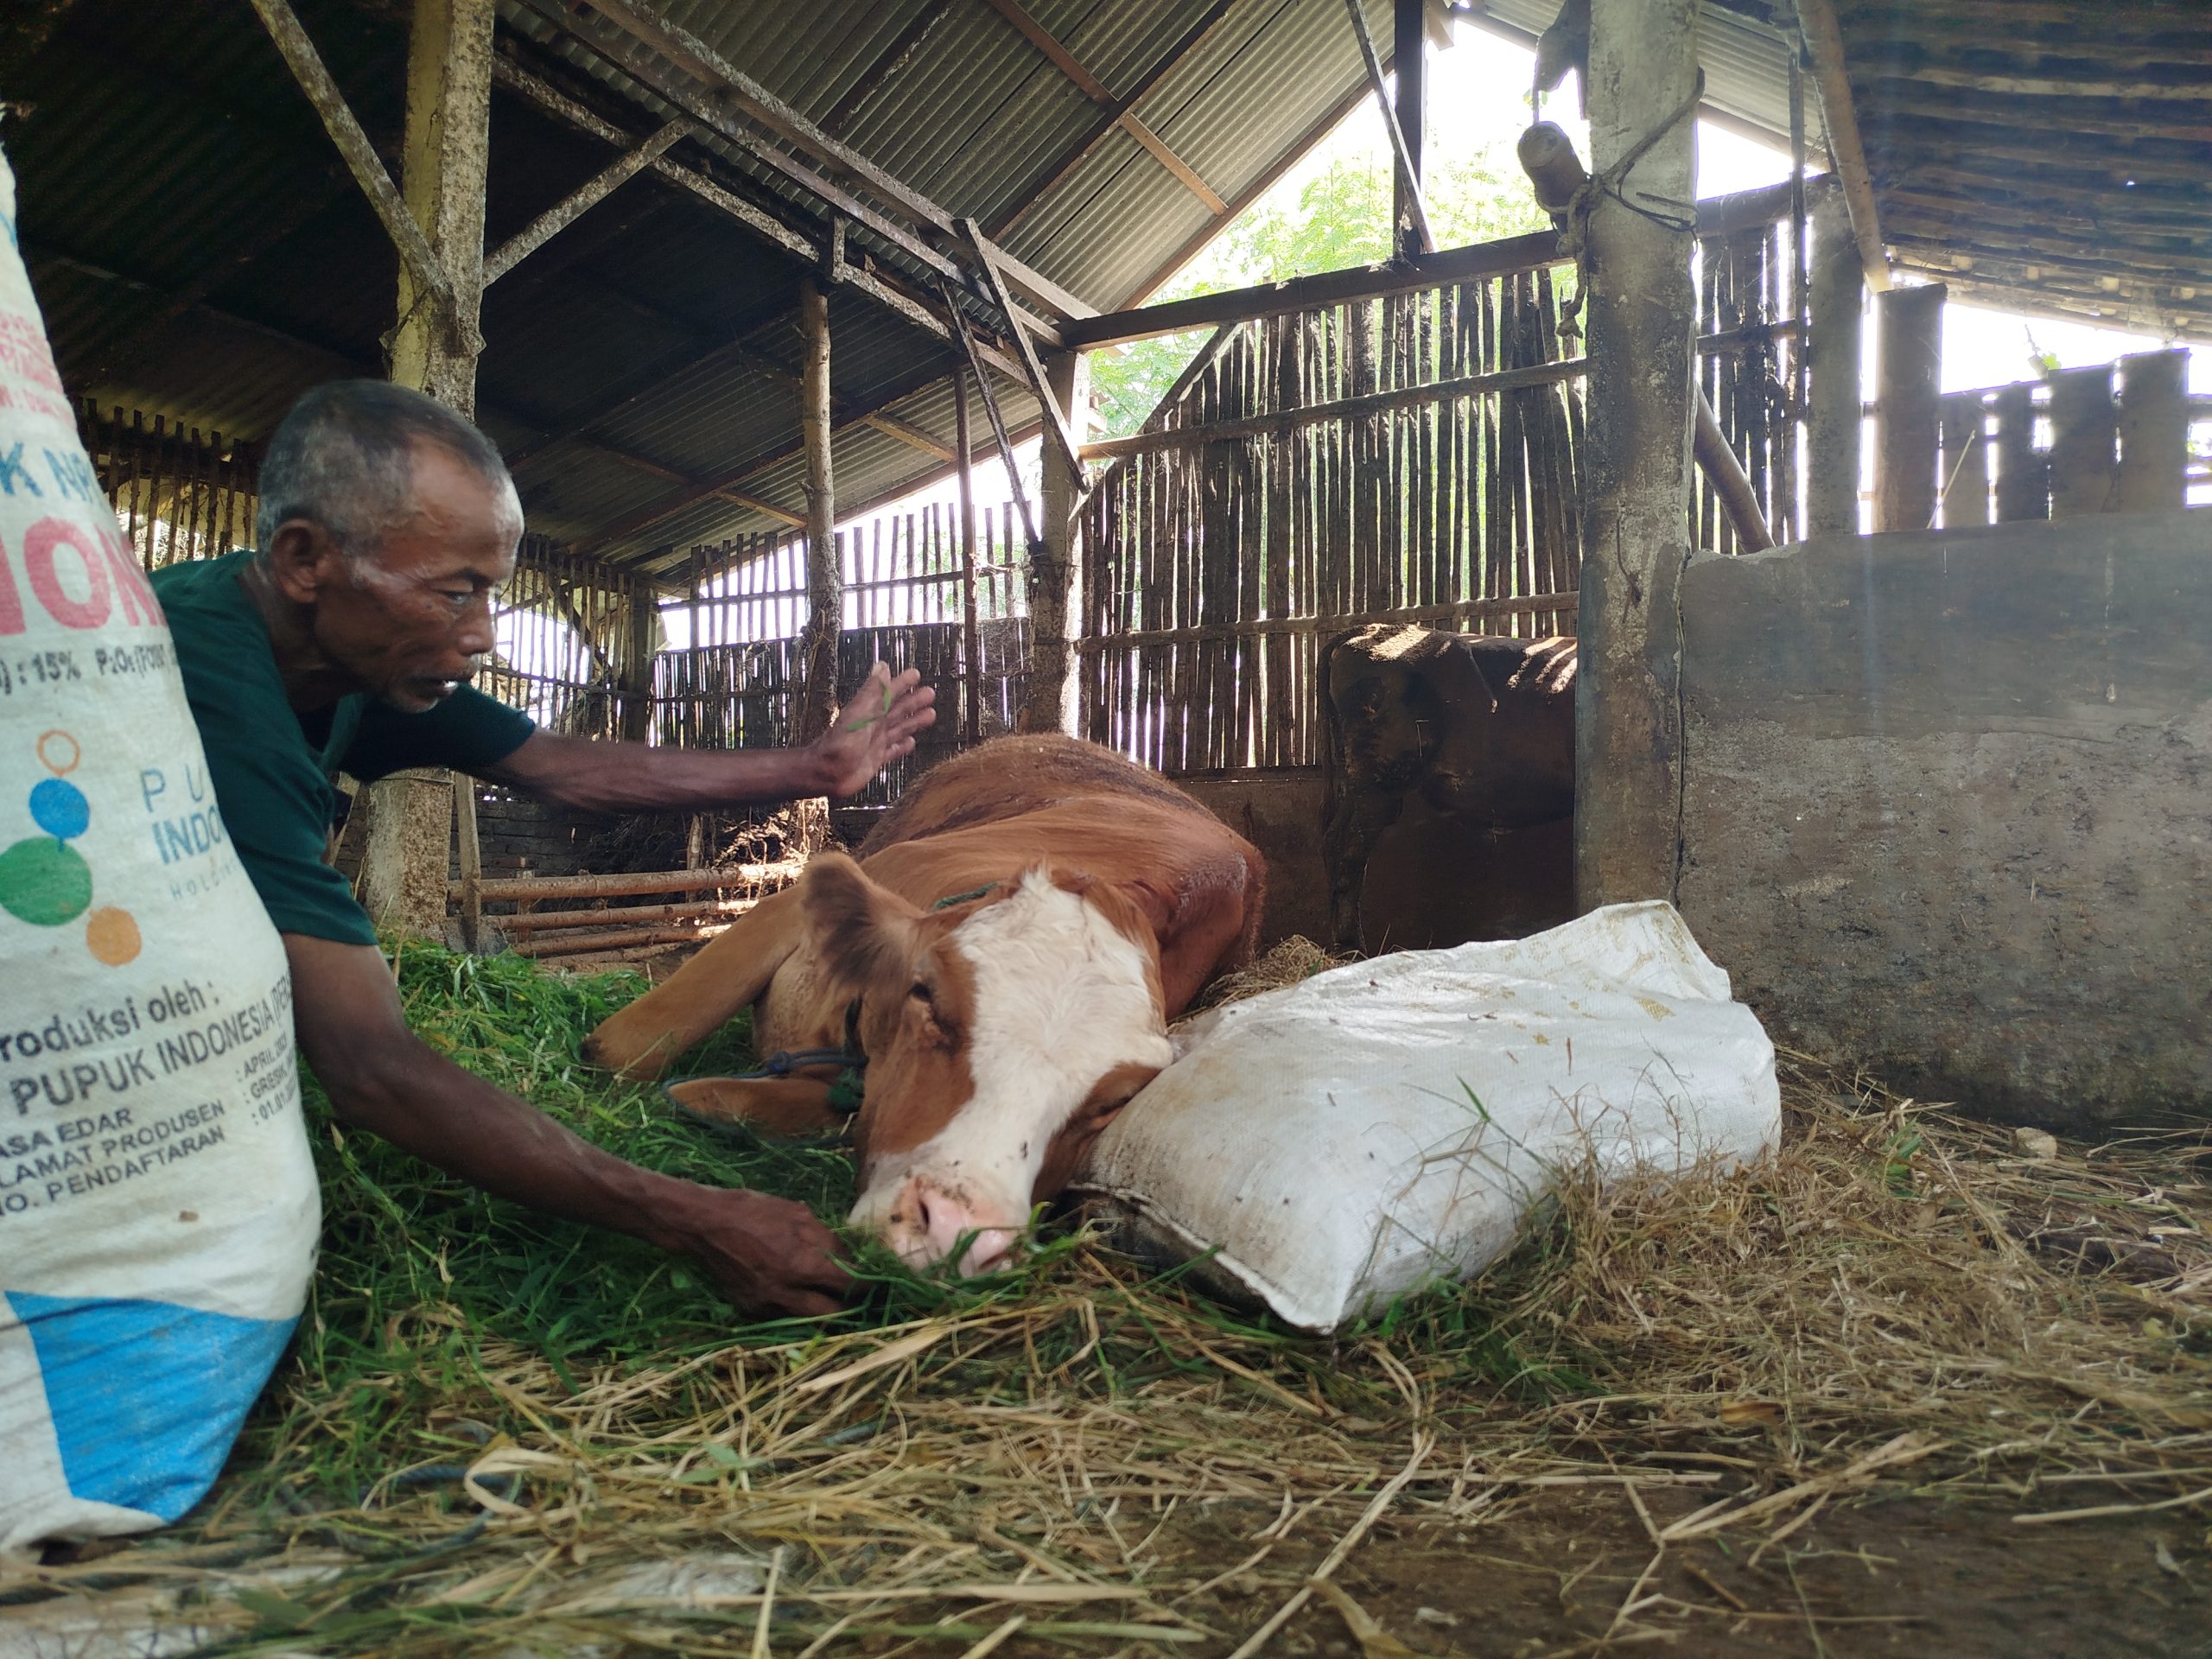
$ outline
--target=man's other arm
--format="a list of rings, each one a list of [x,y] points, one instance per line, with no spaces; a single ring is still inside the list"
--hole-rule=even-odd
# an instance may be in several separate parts
[[[366,1130],[460,1179],[534,1209],[628,1234],[693,1259],[739,1307],[755,1313],[818,1316],[835,1312],[849,1279],[835,1257],[836,1236],[801,1205],[754,1192],[710,1188],[634,1166],[587,1142],[535,1109],[440,1056],[408,1030],[391,971],[376,949],[287,932],[283,935],[289,959],[298,1038],[340,1122]]]
[[[823,795],[840,798],[858,793],[889,763],[913,751],[917,734],[935,721],[934,691],[920,686],[918,671],[910,669],[895,677],[880,663],[823,738],[804,748],[710,751],[590,741],[535,731],[511,755],[480,772],[483,777],[544,799],[589,811],[695,810],[746,804],[766,804]]]

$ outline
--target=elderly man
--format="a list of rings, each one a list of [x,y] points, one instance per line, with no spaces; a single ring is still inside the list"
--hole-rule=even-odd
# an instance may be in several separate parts
[[[931,691],[879,664],[842,721],[808,748],[747,752],[692,752],[555,736],[466,683],[493,645],[493,604],[514,566],[523,518],[499,454],[472,424],[423,396],[379,381],[327,384],[299,400],[271,437],[261,470],[257,551],[167,569],[155,576],[227,831],[288,950],[299,1040],[340,1117],[488,1191],[551,1213],[634,1235],[692,1258],[734,1302],[752,1312],[817,1314],[834,1310],[846,1281],[831,1234],[801,1205],[748,1192],[717,1190],[640,1169],[591,1146],[531,1107],[445,1059],[410,1033],[369,919],[323,857],[338,771],[367,781],[410,766],[448,766],[583,810],[696,810],[857,792],[935,719]]]

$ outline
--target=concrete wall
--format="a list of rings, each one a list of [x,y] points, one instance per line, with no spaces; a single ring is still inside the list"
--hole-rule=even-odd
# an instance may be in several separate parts
[[[1261,771],[1175,779],[1178,783],[1263,853],[1269,863],[1269,880],[1262,931],[1262,949],[1294,934],[1325,944],[1329,933],[1328,890],[1319,849],[1326,808],[1326,789],[1323,772],[1313,768]]]
[[[1695,563],[1681,586],[1686,768],[1680,905],[1701,940],[1782,1040],[1862,1064],[1895,1085],[1999,1118],[2075,1128],[2212,1112],[2212,511],[1821,540],[1751,557]]]

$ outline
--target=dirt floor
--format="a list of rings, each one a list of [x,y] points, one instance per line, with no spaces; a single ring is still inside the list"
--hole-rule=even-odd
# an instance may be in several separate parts
[[[1780,1543],[1758,1551],[1756,1539],[1715,1535],[1660,1550],[1624,1491],[1583,1488],[1535,1497],[1489,1526],[1459,1535],[1410,1531],[1371,1538],[1335,1574],[1341,1589],[1382,1630],[1363,1649],[1344,1611],[1317,1599],[1292,1618],[1265,1651],[1386,1659],[1402,1653],[1529,1659],[1661,1648],[1701,1656],[1945,1656],[1947,1659],[2101,1659],[2121,1654],[2189,1659],[2212,1653],[2212,1566],[2203,1517],[2177,1512],[2026,1528],[2012,1522],[2012,1508],[1905,1498],[1831,1509]],[[1200,1618],[1231,1636],[1255,1629],[1325,1554],[1331,1540],[1294,1536],[1258,1566],[1223,1585]],[[1221,1514],[1170,1543],[1233,1565],[1255,1548]],[[1643,1499],[1658,1528],[1695,1508],[1700,1497],[1661,1490]]]

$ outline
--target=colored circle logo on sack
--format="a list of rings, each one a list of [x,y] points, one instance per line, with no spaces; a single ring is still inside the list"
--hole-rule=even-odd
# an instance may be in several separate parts
[[[92,872],[82,855],[68,843],[84,836],[91,823],[91,803],[82,790],[67,779],[81,760],[81,748],[70,733],[57,729],[41,734],[34,747],[39,761],[50,775],[34,785],[27,799],[30,817],[41,834],[21,839],[0,851],[0,910],[30,926],[63,926],[86,914],[86,941],[92,956],[106,965],[119,966],[136,958],[143,946],[138,927],[130,912],[114,906],[92,909]]]

